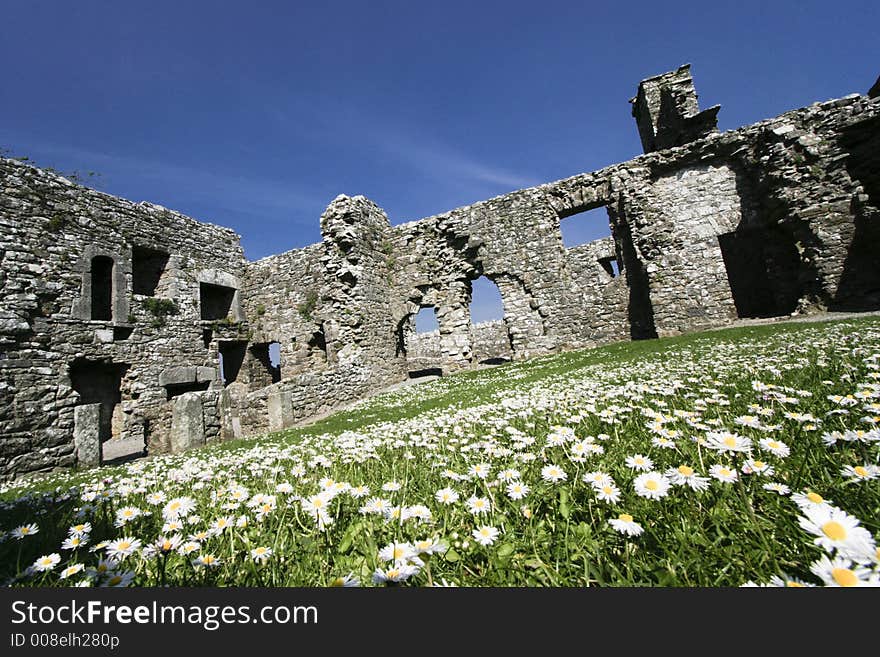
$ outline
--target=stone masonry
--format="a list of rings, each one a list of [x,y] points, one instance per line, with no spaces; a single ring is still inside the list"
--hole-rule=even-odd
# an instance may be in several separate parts
[[[383,211],[365,197],[337,196],[320,218],[323,242],[252,262],[245,261],[236,233],[148,203],[134,203],[79,186],[57,175],[14,160],[0,159],[0,479],[102,461],[102,443],[125,439],[142,441],[147,454],[184,450],[218,441],[283,429],[415,374],[441,372],[628,339],[651,338],[724,325],[739,317],[770,317],[826,310],[868,311],[880,308],[880,103],[877,83],[870,93],[817,103],[750,126],[722,133],[715,128],[719,106],[700,111],[688,65],[642,81],[631,103],[645,154],[623,163],[486,200],[414,222],[392,225]],[[612,236],[567,249],[562,242],[559,223],[604,207]],[[483,276],[496,283],[503,299],[504,321],[473,325],[469,310],[473,281]],[[421,308],[435,309],[439,330],[416,335],[414,318]]]

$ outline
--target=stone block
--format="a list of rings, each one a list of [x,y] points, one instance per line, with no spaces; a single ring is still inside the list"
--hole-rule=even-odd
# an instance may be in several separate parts
[[[197,382],[197,368],[189,366],[179,366],[164,370],[160,375],[159,380],[159,386],[165,386]]]
[[[101,465],[102,459],[101,432],[101,403],[76,406],[74,410],[74,442],[77,460],[80,465],[91,467]]]
[[[278,391],[270,394],[267,399],[268,419],[270,431],[277,431],[292,426],[294,419],[291,393],[284,391]]]
[[[179,395],[172,400],[172,419],[170,435],[171,453],[180,453],[206,444],[203,413],[203,407],[201,395],[195,391]]]

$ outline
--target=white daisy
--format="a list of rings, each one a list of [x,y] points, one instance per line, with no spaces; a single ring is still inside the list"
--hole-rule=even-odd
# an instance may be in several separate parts
[[[827,587],[880,587],[880,575],[863,566],[856,565],[848,559],[838,556],[830,559],[827,555],[822,555],[819,560],[811,564],[811,571],[821,579]]]
[[[637,495],[651,499],[659,499],[667,495],[670,485],[670,481],[662,474],[655,471],[641,474],[634,480],[634,488]]]
[[[496,540],[500,533],[500,532],[496,527],[490,526],[482,526],[473,530],[472,534],[474,538],[480,545],[487,546],[492,544]]]
[[[630,468],[637,471],[650,471],[653,467],[653,461],[648,457],[637,453],[636,455],[630,456],[625,459],[625,464]]]
[[[633,516],[626,514],[620,514],[618,518],[609,520],[609,522],[616,531],[629,536],[637,536],[643,533],[643,528],[639,523],[635,522]]]
[[[875,542],[870,532],[860,525],[858,519],[843,510],[830,506],[803,510],[805,515],[798,518],[800,526],[806,531],[816,536],[814,543],[827,551],[837,550],[838,555],[863,562],[871,561],[875,555],[876,547]]]

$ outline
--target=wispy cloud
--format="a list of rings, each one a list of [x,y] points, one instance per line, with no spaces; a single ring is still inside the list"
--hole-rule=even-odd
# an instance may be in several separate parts
[[[404,130],[386,127],[380,130],[373,129],[369,133],[371,141],[379,148],[411,167],[431,176],[443,179],[483,183],[507,189],[514,189],[532,186],[538,184],[535,179],[503,167],[480,161],[467,154],[456,150],[436,140],[426,136],[416,136]]]
[[[392,158],[409,169],[441,182],[450,183],[475,183],[492,186],[495,192],[534,186],[540,182],[537,178],[498,164],[480,159],[431,135],[423,127],[402,121],[393,123],[388,117],[378,117],[354,105],[340,105],[325,98],[308,97],[291,99],[290,107],[282,107],[277,104],[265,106],[266,113],[276,126],[294,138],[342,144],[355,143],[365,145]]]

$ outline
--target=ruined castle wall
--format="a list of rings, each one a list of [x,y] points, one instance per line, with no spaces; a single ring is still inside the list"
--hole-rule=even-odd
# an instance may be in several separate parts
[[[628,296],[625,273],[619,269],[619,261],[613,237],[599,240],[569,248],[567,253],[573,285],[578,291],[584,305],[582,323],[582,339],[588,339],[596,344],[625,339],[629,336],[627,309]],[[617,264],[618,269],[615,270],[612,260]]]
[[[325,296],[327,287],[322,260],[324,253],[323,244],[319,243],[308,247],[261,259],[247,264],[244,285],[245,310],[252,332],[252,342],[262,344],[279,342],[281,378],[327,367],[327,352],[317,344],[314,336],[323,330],[317,311],[319,300]]]
[[[194,384],[198,367],[207,380],[217,367],[205,344],[199,309],[199,281],[238,276],[244,258],[236,234],[227,229],[202,223],[155,205],[133,203],[75,185],[57,175],[11,160],[0,160],[0,272],[0,477],[73,464],[73,408],[77,403],[98,402],[106,412],[101,425],[114,439],[151,435],[151,451],[165,450],[170,419],[167,390],[158,383],[166,367],[190,365]],[[150,299],[174,299],[177,311],[164,317]]]
[[[473,363],[480,363],[487,360],[501,359],[508,360],[512,358],[512,353],[507,325],[501,319],[469,325],[468,337]],[[408,369],[414,371],[439,367],[443,361],[443,355],[439,330],[411,334],[406,345]]]
[[[234,233],[149,204],[136,204],[79,187],[55,175],[9,160],[0,160],[0,477],[73,464],[74,405],[92,405],[81,416],[101,424],[80,435],[148,436],[151,453],[170,449],[172,423],[182,445],[231,438],[278,429],[352,401],[403,377],[421,365],[451,372],[492,358],[519,358],[626,338],[648,338],[727,324],[736,317],[770,317],[824,309],[875,310],[880,305],[880,99],[856,95],[795,110],[761,123],[720,134],[713,131],[716,108],[698,113],[688,70],[649,79],[674,107],[672,124],[666,125],[645,90],[640,127],[650,131],[652,151],[627,162],[504,195],[393,227],[382,209],[364,197],[336,197],[321,217],[322,243],[246,264]],[[562,243],[559,222],[598,206],[606,208],[613,237],[568,249]],[[469,312],[473,281],[484,275],[497,285],[503,299],[504,321],[473,326]],[[439,330],[431,336],[415,335],[415,316],[421,307],[436,307]],[[281,372],[270,366],[269,344],[279,343]],[[168,398],[188,391],[200,393],[172,403]],[[174,300],[173,314],[159,301]]]

